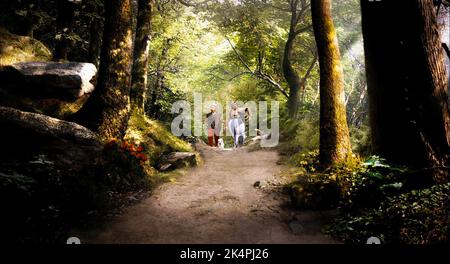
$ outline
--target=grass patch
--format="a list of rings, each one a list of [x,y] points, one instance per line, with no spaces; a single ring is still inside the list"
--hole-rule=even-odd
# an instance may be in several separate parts
[[[173,135],[167,127],[163,123],[149,118],[141,114],[133,113],[130,118],[127,131],[124,139],[138,145],[142,145],[144,148],[149,158],[150,163],[153,167],[161,161],[162,156],[174,152],[193,152],[194,150],[190,144]]]

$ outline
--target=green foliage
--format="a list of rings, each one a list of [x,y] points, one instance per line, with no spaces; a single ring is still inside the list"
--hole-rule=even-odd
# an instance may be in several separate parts
[[[148,115],[154,119],[159,120],[163,122],[171,122],[176,115],[172,113],[172,104],[180,100],[185,100],[187,96],[182,90],[169,89],[166,87],[161,87],[164,88],[160,90],[155,101],[153,102],[148,100],[146,103],[147,105],[147,111]]]
[[[450,238],[450,184],[443,184],[431,186],[424,185],[411,176],[411,171],[406,168],[392,166],[380,157],[373,156],[362,162],[353,162],[339,165],[324,171],[319,170],[318,151],[300,154],[297,164],[300,168],[296,174],[298,180],[288,186],[293,204],[300,209],[325,209],[338,207],[340,213],[333,223],[327,226],[324,231],[329,234],[347,243],[365,244],[368,238],[374,236],[380,238],[385,243],[427,244],[431,243],[448,242]]]
[[[450,240],[450,196],[450,184],[443,184],[420,190],[414,190],[408,191],[399,195],[389,197],[376,208],[364,208],[354,213],[346,213],[339,216],[332,225],[328,226],[325,231],[330,234],[348,243],[365,243],[369,237],[375,236],[381,239],[383,243],[429,244],[432,243],[448,243]]]
[[[299,163],[301,169],[297,181],[290,186],[291,201],[298,207],[304,209],[321,209],[339,206],[340,214],[331,225],[326,227],[326,232],[348,243],[365,243],[369,237],[375,236],[381,239],[383,243],[432,243],[448,241],[450,226],[449,216],[450,196],[450,184],[435,185],[428,187],[422,184],[417,184],[416,180],[410,177],[410,172],[407,168],[397,167],[387,164],[385,160],[376,156],[372,156],[364,162],[343,164],[324,171],[317,170],[318,166],[318,152],[302,154]]]
[[[48,23],[51,23],[53,19],[51,10],[55,8],[56,4],[54,0],[45,0],[41,1],[35,0],[18,0],[16,1],[2,1],[0,4],[0,26],[7,27],[11,31],[18,34],[23,35],[27,34],[31,30],[44,26]]]
[[[362,165],[343,178],[342,185],[345,195],[343,198],[343,209],[348,210],[358,209],[362,207],[371,208],[377,207],[387,197],[401,193],[408,184],[408,177],[402,177],[408,170],[405,168],[393,167],[385,163],[385,160],[377,156],[373,156],[361,164]]]
[[[344,187],[348,175],[359,169],[360,165],[356,157],[343,164],[340,164],[326,170],[320,170],[319,157],[319,152],[317,150],[297,155],[291,161],[296,160],[296,165],[300,167],[300,170],[297,174],[297,181],[291,184],[290,192],[292,201],[294,205],[302,209],[313,209],[336,208],[339,204],[346,191]]]
[[[283,126],[281,127],[280,136],[281,142],[280,147],[280,151],[283,155],[289,156],[288,163],[295,166],[301,166],[300,162],[304,162],[304,154],[319,149],[319,121],[315,118],[313,114],[305,114],[304,117],[298,120],[284,119],[282,122]],[[371,153],[370,132],[369,127],[365,126],[358,127],[352,127],[350,132],[353,151],[356,155],[363,157],[368,157]]]
[[[68,0],[25,0],[11,1],[9,0],[0,2],[0,27],[6,28],[12,32],[23,36],[32,34],[33,37],[41,41],[48,47],[53,49],[57,40],[63,37],[70,41],[69,60],[76,61],[88,61],[88,54],[91,22],[96,20],[102,25],[103,19],[103,4],[104,0],[71,1],[74,11],[74,21],[69,30],[57,32],[56,23],[58,15],[57,1],[70,1]],[[102,31],[101,25],[97,34],[101,37]]]
[[[367,157],[370,156],[372,149],[371,144],[370,127],[366,125],[363,125],[359,127],[351,126],[350,129],[350,133],[352,148],[353,152],[358,154],[363,157]]]
[[[318,159],[318,151],[311,151],[311,152],[300,154],[298,164],[301,169],[297,175],[297,181],[289,185],[291,200],[296,207],[303,209],[314,209],[312,210],[332,208],[337,207],[340,197],[340,188],[336,176],[331,173],[323,173],[316,170],[319,164]]]
[[[303,154],[319,149],[319,125],[317,121],[313,121],[307,118],[296,121],[288,120],[282,127],[281,136],[282,144],[282,148],[281,152],[290,156],[289,164],[298,165],[304,158]]]

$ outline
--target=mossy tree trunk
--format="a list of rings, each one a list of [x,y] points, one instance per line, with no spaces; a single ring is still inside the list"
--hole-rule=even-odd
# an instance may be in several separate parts
[[[144,113],[144,108],[147,89],[148,84],[147,80],[148,70],[148,62],[151,34],[151,27],[152,11],[154,3],[154,0],[138,0],[138,12],[136,33],[134,51],[134,60],[132,74],[131,99],[131,105],[133,109],[137,110],[138,113]]]
[[[370,111],[370,119],[374,151],[378,154],[397,164],[406,165],[418,169],[429,168],[421,174],[427,181],[448,179],[448,168],[445,168],[450,143],[450,126],[449,109],[444,51],[442,49],[433,0],[386,1],[378,2],[369,2],[365,0],[361,1],[363,30]]]
[[[344,87],[343,84],[343,73],[340,61],[340,55],[337,38],[331,15],[331,0],[316,0],[311,2],[312,18],[314,31],[319,59],[320,69],[320,162],[323,167],[328,167],[338,163],[346,161],[351,155],[351,149],[349,133],[346,116]]]
[[[105,24],[102,49],[101,51],[98,84],[96,88],[91,96],[75,118],[78,122],[95,131],[104,139],[113,138],[122,138],[127,128],[127,123],[129,118],[130,106],[130,97],[131,73],[133,52],[132,47],[133,38],[132,21],[132,8],[131,4],[132,0],[109,0],[105,2]]]

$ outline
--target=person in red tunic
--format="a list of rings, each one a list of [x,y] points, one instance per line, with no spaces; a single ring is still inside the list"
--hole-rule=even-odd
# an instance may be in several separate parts
[[[217,147],[220,135],[220,131],[221,123],[220,116],[217,112],[215,103],[211,106],[210,111],[206,116],[207,129],[208,137],[208,145],[212,147]]]

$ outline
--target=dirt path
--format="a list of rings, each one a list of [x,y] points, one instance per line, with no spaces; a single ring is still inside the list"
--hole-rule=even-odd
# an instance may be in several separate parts
[[[157,189],[152,196],[138,204],[129,208],[120,216],[100,230],[81,236],[82,241],[92,243],[335,243],[335,241],[320,232],[325,216],[318,212],[298,212],[289,208],[286,195],[279,192],[276,187],[267,187],[269,182],[281,182],[277,175],[283,167],[277,165],[278,155],[275,151],[262,151],[248,152],[244,149],[229,151],[212,149],[208,147],[202,147],[205,165],[189,170],[187,174],[177,179],[177,182],[164,184]],[[254,187],[256,181],[261,182],[261,187]]]

